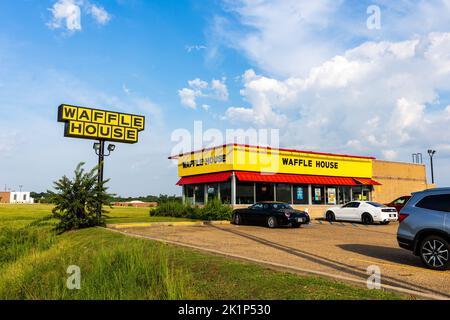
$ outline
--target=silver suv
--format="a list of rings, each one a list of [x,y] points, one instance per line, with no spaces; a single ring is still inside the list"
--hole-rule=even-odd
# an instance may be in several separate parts
[[[435,188],[413,193],[412,197],[400,211],[399,219],[400,223],[397,233],[397,239],[400,247],[410,250],[416,255],[420,256],[421,260],[428,268],[436,270],[444,270],[449,267],[450,235],[450,188]]]

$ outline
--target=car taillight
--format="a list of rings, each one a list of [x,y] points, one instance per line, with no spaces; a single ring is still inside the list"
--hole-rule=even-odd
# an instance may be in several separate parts
[[[406,219],[409,215],[410,214],[404,213],[400,213],[399,216],[399,222],[401,222]]]

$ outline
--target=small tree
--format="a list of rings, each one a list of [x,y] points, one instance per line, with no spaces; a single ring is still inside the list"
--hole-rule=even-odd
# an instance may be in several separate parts
[[[56,205],[52,212],[54,217],[60,220],[56,227],[59,232],[102,225],[106,224],[105,223],[103,214],[108,212],[102,208],[105,205],[109,205],[108,200],[110,196],[107,192],[105,185],[109,180],[105,181],[99,185],[97,171],[97,167],[86,173],[83,168],[84,163],[80,163],[76,168],[74,172],[75,176],[72,180],[65,176],[54,182],[54,187],[57,193],[49,191],[51,202]]]

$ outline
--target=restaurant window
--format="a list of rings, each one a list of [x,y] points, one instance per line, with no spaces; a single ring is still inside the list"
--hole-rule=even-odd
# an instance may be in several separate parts
[[[371,187],[369,186],[363,186],[362,189],[362,195],[363,201],[371,201]]]
[[[185,202],[188,204],[194,204],[194,186],[190,185],[186,185],[184,186],[185,194]]]
[[[350,194],[350,187],[348,186],[341,186],[339,187],[338,188],[338,195],[337,200],[338,198],[338,204],[345,204],[351,201]]]
[[[362,200],[362,189],[359,185],[358,187],[352,187],[352,201],[358,201]]]
[[[325,191],[323,186],[312,186],[312,204],[325,204]]]
[[[308,185],[294,185],[293,188],[293,203],[296,204],[309,204],[309,190]]]
[[[359,186],[357,187],[353,187],[352,189],[353,199],[351,200],[356,201],[370,201],[371,199],[371,191],[370,187],[364,186]]]
[[[274,201],[274,184],[270,183],[256,183],[256,202],[265,201]]]
[[[202,184],[200,185],[195,185],[194,188],[195,200],[196,204],[203,204],[205,199],[204,185]]]
[[[291,204],[292,202],[292,195],[291,184],[277,184],[276,189],[276,200],[282,202],[288,203]]]
[[[214,199],[218,199],[219,195],[219,185],[218,183],[214,183],[212,184],[208,184],[207,187],[207,193],[208,201],[210,201]]]
[[[239,182],[239,180],[236,184],[236,204],[252,204],[255,202],[254,199],[254,183],[252,182]]]
[[[220,198],[222,203],[225,204],[231,204],[231,185],[230,181],[226,181],[228,182],[224,182],[220,183]]]
[[[327,204],[329,204],[333,205],[337,204],[337,188],[335,187],[327,187],[327,196],[326,200]]]

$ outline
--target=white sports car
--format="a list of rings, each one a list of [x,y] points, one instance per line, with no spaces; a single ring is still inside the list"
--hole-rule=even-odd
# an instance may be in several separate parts
[[[371,224],[378,221],[381,224],[389,224],[389,222],[398,220],[398,214],[396,208],[392,207],[388,207],[379,203],[368,201],[353,201],[341,206],[331,207],[327,209],[324,216],[326,220],[331,221],[339,220],[358,221],[364,224]]]

